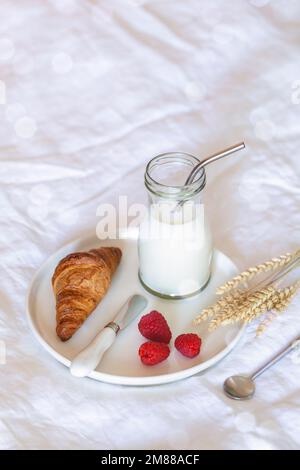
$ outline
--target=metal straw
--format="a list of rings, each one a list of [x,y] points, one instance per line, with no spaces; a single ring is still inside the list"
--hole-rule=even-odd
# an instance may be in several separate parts
[[[245,142],[241,142],[217,152],[204,159],[195,166],[189,175],[185,182],[185,186],[191,184],[194,180],[197,174],[207,165],[216,161],[220,159],[231,155],[245,148]],[[173,213],[184,204],[186,200],[180,200],[172,210]]]
[[[220,159],[228,156],[245,148],[245,143],[243,142],[239,142],[241,143],[236,144],[214,154],[202,160],[200,163],[195,166],[186,180],[185,185],[191,184],[194,181],[195,177],[201,169],[207,165],[216,161]]]

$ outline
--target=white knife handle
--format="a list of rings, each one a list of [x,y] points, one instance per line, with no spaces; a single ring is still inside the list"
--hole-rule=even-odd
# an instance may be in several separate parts
[[[79,353],[72,362],[70,367],[70,371],[73,376],[80,377],[84,377],[86,376],[97,367],[98,364],[101,360],[103,355],[110,347],[113,343],[116,337],[116,332],[110,327],[105,327],[93,340],[90,344]]]

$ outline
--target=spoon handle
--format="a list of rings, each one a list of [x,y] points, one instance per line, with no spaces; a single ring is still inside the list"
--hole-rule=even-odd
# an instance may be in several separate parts
[[[214,154],[202,160],[201,161],[198,165],[196,165],[190,174],[185,183],[185,185],[192,183],[195,177],[199,170],[208,164],[216,161],[222,158],[230,155],[236,152],[245,148],[245,146],[244,142],[239,142],[241,143],[236,144]]]
[[[251,377],[252,380],[254,380],[262,374],[267,370],[278,362],[282,359],[292,351],[300,347],[300,337],[299,337],[293,341],[289,346],[275,356],[274,358],[269,361],[263,366],[258,369]]]

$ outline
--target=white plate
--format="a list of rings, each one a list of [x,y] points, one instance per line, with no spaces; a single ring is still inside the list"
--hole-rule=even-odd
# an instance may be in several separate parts
[[[141,336],[137,328],[138,318],[125,330],[120,332],[112,348],[107,352],[98,368],[90,374],[90,378],[109,383],[127,385],[151,385],[167,383],[185,378],[206,370],[224,358],[234,347],[245,329],[240,325],[230,325],[219,328],[213,332],[208,332],[206,322],[196,327],[192,323],[193,318],[204,308],[215,301],[215,291],[217,287],[237,273],[236,267],[230,259],[219,251],[215,251],[211,281],[206,289],[197,296],[184,300],[163,300],[149,294],[142,287],[137,277],[138,267],[136,232],[122,239],[100,240],[94,235],[70,243],[59,250],[46,261],[33,278],[28,295],[27,310],[30,326],[38,340],[51,355],[68,367],[74,356],[89,343],[96,334],[109,322],[128,297],[134,293],[141,293],[148,298],[149,304],[144,314],[154,309],[164,313],[172,331],[171,353],[168,359],[162,363],[151,367],[142,365],[138,355],[138,348],[146,339]],[[60,259],[71,252],[86,250],[99,246],[119,246],[123,253],[122,261],[115,275],[111,286],[106,296],[80,329],[69,341],[63,342],[56,336],[55,301],[51,285],[51,278],[54,270]],[[182,332],[197,332],[202,339],[202,348],[199,356],[193,359],[185,358],[173,347],[173,340]]]

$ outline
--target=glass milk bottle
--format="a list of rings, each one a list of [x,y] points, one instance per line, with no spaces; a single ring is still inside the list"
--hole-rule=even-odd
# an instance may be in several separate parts
[[[189,297],[198,293],[205,288],[210,278],[212,257],[212,243],[210,231],[205,215],[202,199],[202,192],[205,186],[206,178],[205,170],[200,171],[193,183],[185,185],[186,180],[193,167],[199,163],[197,157],[184,153],[166,153],[153,158],[147,165],[145,175],[145,184],[149,197],[149,205],[146,216],[140,226],[138,247],[139,257],[139,278],[146,290],[159,297],[177,299]]]

